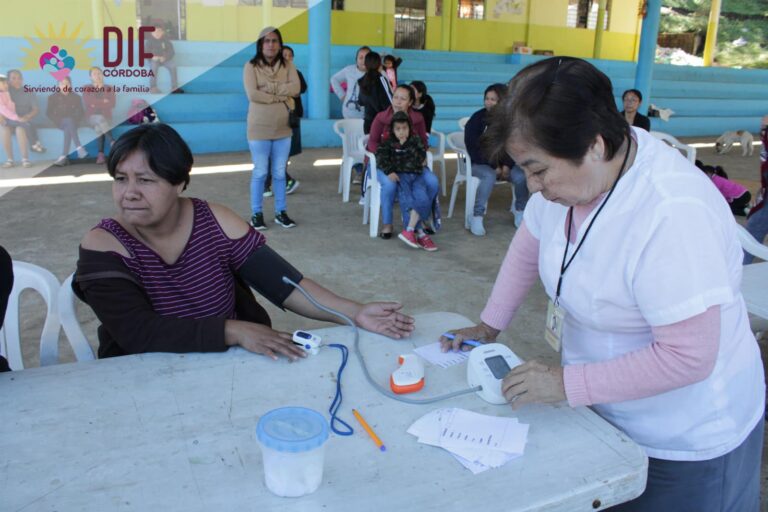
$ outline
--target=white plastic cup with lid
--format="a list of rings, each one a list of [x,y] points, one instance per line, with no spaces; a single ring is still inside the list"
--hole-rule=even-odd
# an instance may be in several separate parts
[[[325,443],[329,435],[329,428],[326,420],[319,412],[303,407],[283,407],[268,412],[259,419],[256,430],[256,435],[262,449],[265,484],[272,493],[282,497],[297,497],[312,493],[321,485],[323,471],[325,448]]]

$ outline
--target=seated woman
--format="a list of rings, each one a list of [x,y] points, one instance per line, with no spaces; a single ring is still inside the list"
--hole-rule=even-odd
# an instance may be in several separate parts
[[[631,89],[624,91],[622,98],[624,109],[621,113],[630,125],[641,128],[647,131],[651,131],[651,124],[650,119],[638,111],[642,103],[642,93],[636,89]]]
[[[407,114],[411,122],[412,134],[416,135],[422,140],[424,147],[428,148],[428,136],[422,115],[412,109],[414,98],[413,88],[406,85],[400,85],[395,90],[392,97],[392,105],[377,115],[373,121],[367,145],[367,150],[375,154],[379,145],[390,136],[390,127],[394,114],[398,112],[403,112]],[[394,198],[397,192],[397,184],[390,180],[384,172],[378,169],[378,179],[381,186],[381,198],[382,232],[378,235],[384,239],[392,238]],[[426,166],[421,176],[427,187],[428,197],[435,197],[439,188],[439,183],[437,178]],[[403,226],[408,225],[407,215],[403,211]]]
[[[401,304],[380,302],[361,304],[338,296],[307,278],[266,245],[265,238],[226,207],[180,196],[189,182],[193,158],[188,146],[172,127],[160,123],[142,125],[120,136],[108,157],[108,172],[114,178],[112,193],[116,211],[115,217],[103,220],[85,235],[81,243],[73,289],[78,296],[91,306],[102,325],[98,329],[100,358],[147,352],[189,352],[224,351],[233,344],[276,359],[279,354],[294,359],[304,356],[303,350],[292,343],[290,334],[273,330],[267,312],[255,301],[248,284],[277,306],[314,319],[336,321],[335,317],[316,308],[299,292],[281,280],[285,276],[304,287],[323,305],[342,312],[362,328],[395,338],[407,337],[413,329],[413,319],[399,312]]]

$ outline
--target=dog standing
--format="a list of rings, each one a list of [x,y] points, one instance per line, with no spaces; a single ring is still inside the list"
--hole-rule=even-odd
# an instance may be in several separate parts
[[[750,132],[742,130],[736,131],[729,131],[722,134],[716,141],[715,147],[718,154],[724,154],[729,152],[734,143],[739,142],[742,148],[742,156],[751,156],[753,153],[753,137]]]

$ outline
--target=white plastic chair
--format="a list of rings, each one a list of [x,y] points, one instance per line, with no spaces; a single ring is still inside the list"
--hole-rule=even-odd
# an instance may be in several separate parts
[[[72,273],[64,282],[59,289],[58,293],[59,315],[62,326],[71,346],[77,361],[95,360],[95,355],[82,330],[76,316],[75,299],[71,284],[73,279]]]
[[[470,118],[468,115],[467,117],[463,117],[458,120],[458,123],[459,127],[462,131],[464,130],[467,123]]]
[[[437,146],[430,148],[434,165],[440,163],[441,179],[441,188],[443,197],[447,196],[445,157],[445,145],[446,137],[444,133],[436,130],[431,130],[430,134],[437,138],[438,142]]]
[[[9,299],[3,327],[0,331],[0,353],[7,358],[11,369],[20,370],[24,368],[21,346],[19,310],[20,310],[20,294],[27,289],[32,289],[38,292],[43,298],[47,306],[46,318],[43,327],[40,342],[40,366],[55,364],[58,362],[58,341],[60,324],[58,309],[58,293],[60,284],[57,278],[49,271],[36,265],[19,261],[13,261],[14,283]]]
[[[656,138],[665,142],[674,148],[682,152],[691,163],[695,163],[696,159],[696,148],[683,143],[671,135],[663,132],[651,131],[650,134]]]
[[[745,227],[737,223],[736,223],[738,237],[744,251],[757,257],[768,262],[768,246],[764,245],[753,237]]]
[[[465,220],[464,225],[467,230],[470,225],[471,217],[473,213],[476,191],[479,184],[479,178],[472,176],[471,171],[471,160],[464,143],[464,132],[453,132],[448,135],[447,140],[447,145],[457,153],[457,171],[453,185],[451,195],[447,218],[452,217],[459,186],[466,183],[465,210]]]
[[[343,119],[335,122],[333,126],[334,131],[339,135],[342,140],[342,146],[343,150],[342,161],[340,168],[338,193],[341,193],[343,202],[349,202],[351,174],[353,165],[357,163],[363,163],[364,159],[364,153],[359,151],[358,140],[364,135],[363,128],[363,119]]]
[[[374,153],[368,151],[364,152],[368,159],[369,170],[366,179],[366,190],[364,196],[363,225],[369,224],[369,236],[373,238],[377,237],[378,232],[381,208],[381,186],[378,180],[377,173],[376,157]],[[433,156],[431,152],[427,151],[427,166],[431,171],[433,168]]]

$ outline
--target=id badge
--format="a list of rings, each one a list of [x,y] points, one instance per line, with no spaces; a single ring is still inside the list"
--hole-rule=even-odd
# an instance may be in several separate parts
[[[555,352],[560,352],[562,344],[562,338],[564,322],[566,313],[564,309],[558,305],[557,307],[551,300],[549,300],[547,310],[545,332],[545,339]]]

